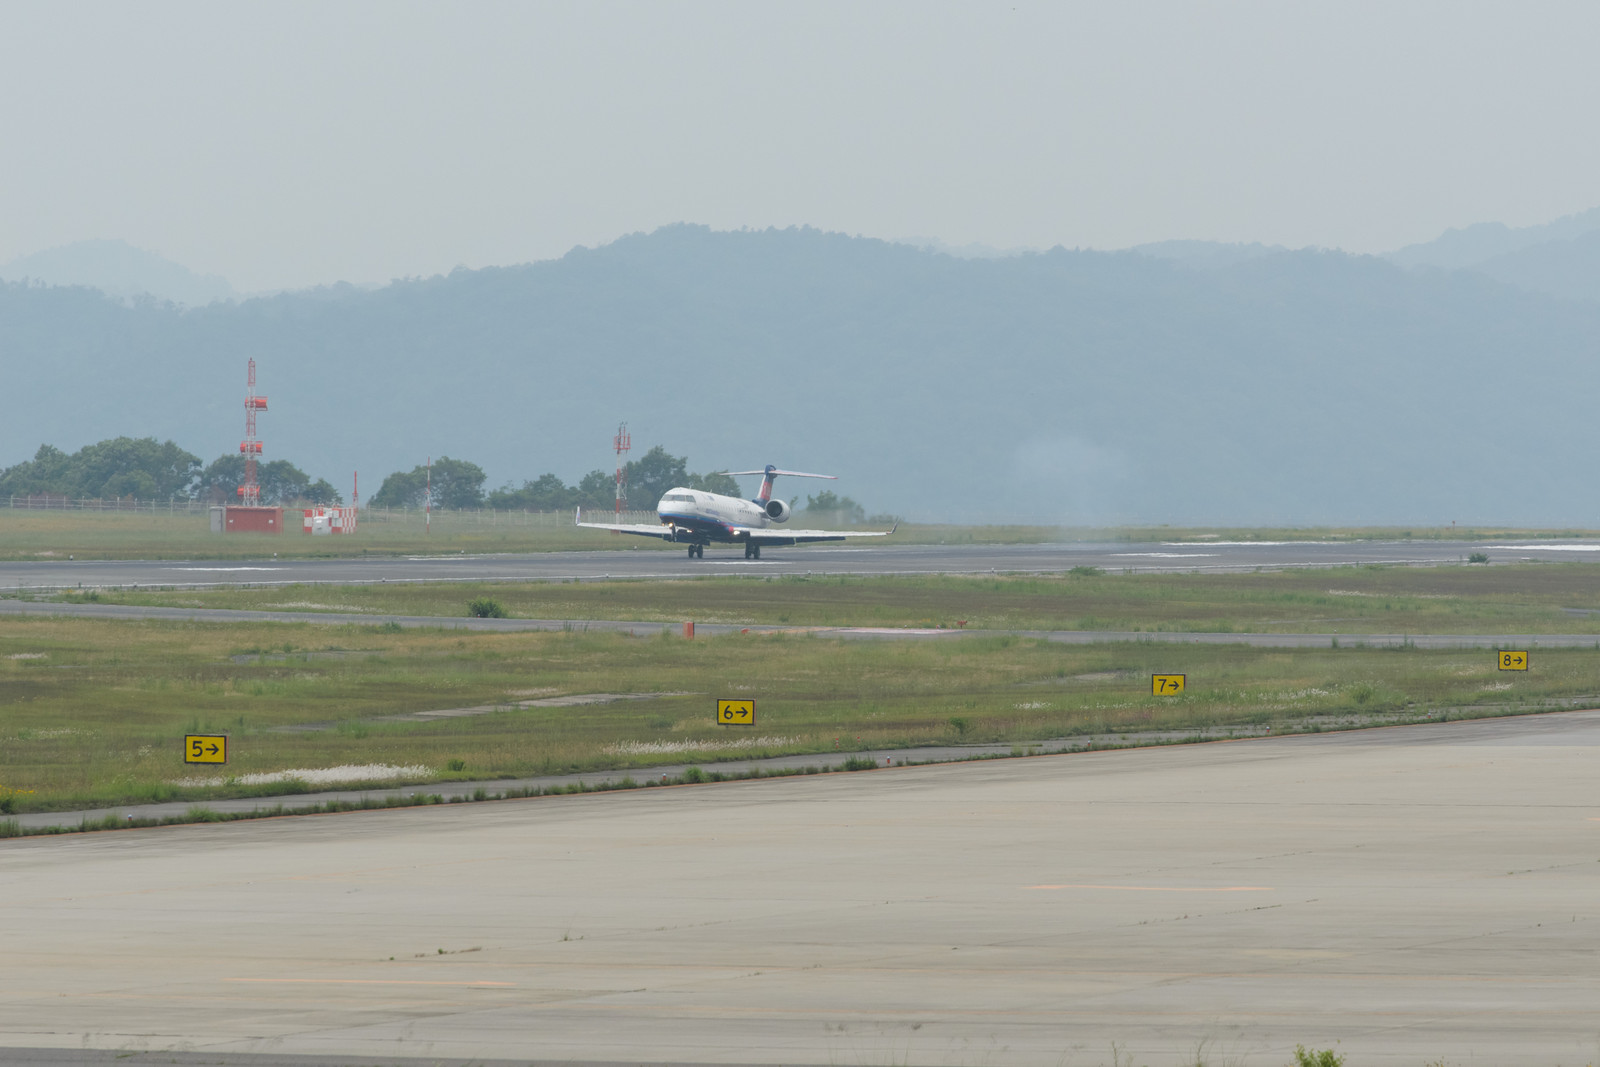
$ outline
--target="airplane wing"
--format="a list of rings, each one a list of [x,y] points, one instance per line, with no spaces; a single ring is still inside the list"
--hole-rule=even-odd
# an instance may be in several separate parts
[[[895,531],[860,531],[788,530],[773,528],[760,529],[742,526],[732,526],[728,528],[734,537],[742,541],[746,540],[757,545],[790,545],[828,541],[839,541],[855,537],[880,537],[887,536]]]
[[[653,537],[669,540],[673,537],[672,527],[658,524],[619,524],[591,523],[581,521],[581,507],[575,514],[575,525],[580,527],[601,529],[628,534]]]

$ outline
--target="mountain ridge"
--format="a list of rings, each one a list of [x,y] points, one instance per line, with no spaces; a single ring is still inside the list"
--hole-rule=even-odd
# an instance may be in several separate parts
[[[368,485],[440,453],[481,464],[495,486],[552,471],[569,481],[612,462],[610,434],[625,419],[639,445],[661,444],[699,469],[740,469],[770,462],[842,475],[839,488],[873,511],[956,521],[1321,523],[1495,521],[1570,523],[1591,518],[1587,476],[1600,450],[1584,433],[1600,307],[1552,299],[1470,272],[1413,272],[1382,259],[1325,251],[1280,251],[1203,272],[1141,253],[1063,250],[994,259],[965,259],[811,229],[723,232],[680,224],[547,261],[400,281],[373,292],[346,287],[188,309],[122,306],[79,290],[0,287],[0,345],[28,396],[72,399],[71,440],[48,404],[28,405],[0,430],[0,467],[31,455],[42,440],[68,450],[116,434],[170,438],[208,459],[237,445],[245,358],[255,356],[271,409],[260,418],[268,458],[285,457],[341,486],[357,468]]]

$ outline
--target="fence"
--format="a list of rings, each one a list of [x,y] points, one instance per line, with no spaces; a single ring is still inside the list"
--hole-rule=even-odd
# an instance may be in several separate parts
[[[536,511],[486,509],[448,509],[433,508],[432,521],[457,526],[500,526],[553,527],[570,526],[574,523],[574,510]],[[618,522],[657,525],[660,519],[654,510],[624,511],[619,517],[613,509],[585,509],[584,516],[586,521],[606,523]],[[424,521],[424,510],[419,508],[377,508],[361,507],[360,518],[361,523],[384,522],[398,522],[415,523]]]
[[[52,494],[0,496],[6,507],[18,509],[148,512],[194,512],[205,513],[212,505],[208,502],[175,499],[166,501],[138,500],[132,498],[108,499],[75,499]]]

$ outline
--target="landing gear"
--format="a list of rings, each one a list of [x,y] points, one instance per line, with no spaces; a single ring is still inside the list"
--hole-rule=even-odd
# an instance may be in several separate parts
[[[744,559],[760,559],[761,549],[759,543],[746,542],[744,549]]]
[[[703,558],[704,550],[704,545],[690,544],[687,550],[688,558],[692,559],[697,558]]]

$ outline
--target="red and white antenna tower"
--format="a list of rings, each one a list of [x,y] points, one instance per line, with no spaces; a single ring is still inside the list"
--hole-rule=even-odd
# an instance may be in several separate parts
[[[253,358],[248,361],[247,394],[245,401],[246,417],[245,441],[241,442],[240,449],[245,458],[245,468],[243,484],[238,487],[237,492],[244,506],[255,507],[260,505],[260,489],[257,479],[257,457],[262,453],[262,442],[256,439],[256,412],[267,410],[267,398],[255,394],[256,376],[256,364]]]
[[[625,485],[626,481],[625,464],[622,457],[631,449],[631,437],[628,431],[626,422],[622,422],[614,438],[614,447],[619,460],[615,474],[616,486],[615,509],[618,520],[626,505]]]

